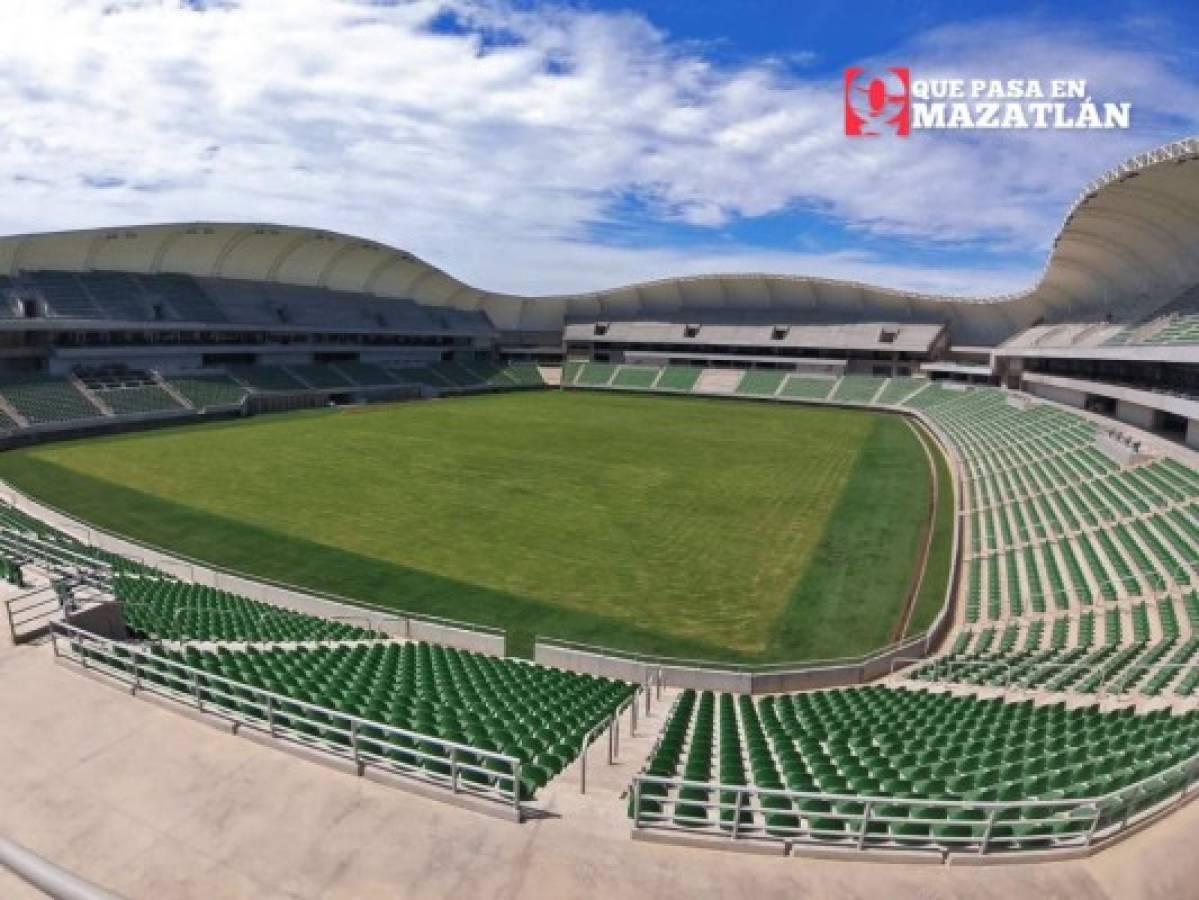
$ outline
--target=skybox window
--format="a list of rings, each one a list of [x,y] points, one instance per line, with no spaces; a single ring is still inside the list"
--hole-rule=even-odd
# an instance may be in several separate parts
[[[879,337],[879,342],[888,344],[893,343],[897,340],[899,333],[899,329],[881,329]]]
[[[777,341],[785,339],[789,333],[789,326],[781,325],[777,325],[772,328],[771,339]]]
[[[594,325],[594,334],[597,336],[603,336],[607,334],[609,330],[610,324],[609,322],[596,322]]]
[[[701,326],[698,324],[686,324],[684,330],[684,336],[687,338],[694,338],[698,336]]]

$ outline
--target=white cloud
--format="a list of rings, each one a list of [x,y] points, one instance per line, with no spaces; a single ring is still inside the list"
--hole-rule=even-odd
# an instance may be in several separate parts
[[[714,67],[697,50],[673,46],[641,17],[553,7],[515,10],[500,0],[423,0],[384,6],[336,0],[246,0],[196,12],[164,0],[8,0],[0,84],[0,232],[196,219],[273,221],[338,229],[395,243],[482,287],[537,293],[588,289],[683,272],[753,270],[837,275],[919,289],[1009,290],[1033,278],[1039,261],[1017,271],[903,265],[900,251],[873,256],[756,250],[723,242],[720,227],[734,218],[813,208],[867,234],[929,242],[989,241],[1016,252],[1043,251],[1068,201],[1082,184],[1122,157],[1194,126],[1199,91],[1181,84],[1154,54],[1040,24],[999,23],[938,29],[895,53],[918,71],[1027,76],[1087,73],[1098,95],[1133,99],[1140,121],[1165,123],[1126,134],[918,135],[906,141],[849,141],[841,135],[839,84],[790,76],[772,60],[731,70]],[[592,238],[592,225],[612,222],[614,200],[632,194],[658,217],[712,231],[708,248],[606,247]],[[427,24],[446,8],[471,27],[455,34],[433,33]],[[478,30],[511,38],[486,47]]]

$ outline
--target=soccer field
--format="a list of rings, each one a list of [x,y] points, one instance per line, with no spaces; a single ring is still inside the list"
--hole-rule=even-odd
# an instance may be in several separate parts
[[[534,633],[653,653],[741,661],[808,659],[859,653],[888,642],[908,591],[928,515],[931,475],[925,453],[911,427],[898,417],[866,412],[715,400],[546,391],[293,414],[41,446],[0,455],[0,475],[33,495],[102,527],[220,565],[357,599],[506,628],[522,650]],[[939,601],[944,573],[926,592]]]

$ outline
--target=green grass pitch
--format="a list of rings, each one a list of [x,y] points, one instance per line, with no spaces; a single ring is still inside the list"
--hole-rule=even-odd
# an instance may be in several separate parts
[[[106,529],[220,565],[369,602],[506,628],[517,649],[526,651],[533,633],[657,654],[743,662],[824,658],[859,653],[887,643],[912,575],[928,510],[931,471],[911,427],[899,417],[864,412],[718,400],[545,391],[283,415],[39,446],[0,455],[0,475],[45,501]],[[944,565],[925,588],[934,609],[944,588]]]

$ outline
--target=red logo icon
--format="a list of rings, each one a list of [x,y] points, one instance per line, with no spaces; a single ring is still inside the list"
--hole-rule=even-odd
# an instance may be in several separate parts
[[[844,99],[845,135],[856,137],[881,136],[884,132],[908,137],[911,124],[910,101],[910,76],[908,67],[890,67],[883,73],[871,77],[863,67],[849,67],[844,72]]]

